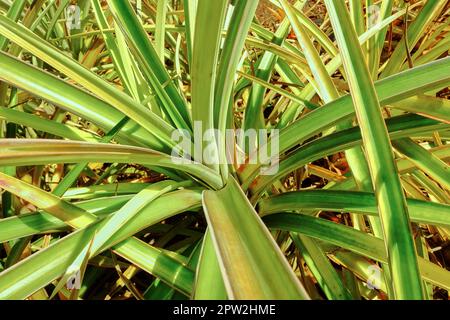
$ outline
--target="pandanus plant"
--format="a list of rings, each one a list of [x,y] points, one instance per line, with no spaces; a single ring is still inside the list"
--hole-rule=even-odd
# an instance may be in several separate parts
[[[261,23],[256,14],[258,0],[105,0],[1,0],[0,5],[0,180],[2,216],[0,223],[0,299],[87,299],[92,298],[183,299],[428,299],[448,294],[450,283],[445,244],[450,235],[449,174],[450,70],[449,1],[337,1],[273,0],[271,5],[279,20],[274,30]],[[225,131],[230,130],[266,130],[268,135],[244,146],[238,139],[225,140]],[[272,174],[264,174],[264,161],[249,162],[251,155],[262,150],[271,155]],[[173,133],[181,133],[189,153],[173,153],[178,144]],[[205,161],[200,155],[206,146],[220,161]],[[245,153],[245,162],[226,161],[230,154]],[[213,129],[209,142],[202,138]]]

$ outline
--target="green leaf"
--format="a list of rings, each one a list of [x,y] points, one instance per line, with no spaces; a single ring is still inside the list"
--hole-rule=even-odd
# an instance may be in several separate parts
[[[228,0],[222,0],[210,1],[208,0],[199,0],[197,6],[195,30],[191,71],[192,83],[192,117],[194,122],[201,125],[201,130],[200,141],[195,141],[195,149],[202,147],[208,150],[212,148],[209,162],[207,164],[214,170],[218,172],[218,147],[213,136],[209,136],[210,142],[204,141],[205,133],[210,132],[214,127],[214,97],[217,68],[219,56],[220,42],[222,38],[221,34],[228,5]],[[197,149],[194,155],[194,159],[200,161],[197,157]],[[204,27],[208,24],[207,28]]]
[[[156,26],[155,37],[155,49],[162,63],[164,64],[164,60],[165,38],[165,26],[167,10],[167,0],[157,0],[157,5]]]
[[[222,280],[221,270],[214,246],[209,232],[207,231],[205,234],[200,255],[199,262],[197,267],[195,283],[193,295],[193,299],[198,300],[227,300],[227,294],[223,279]]]
[[[362,139],[378,205],[380,218],[388,253],[389,264],[396,299],[419,299],[423,298],[422,284],[420,280],[416,254],[412,237],[406,203],[399,177],[397,173],[387,130],[380,109],[380,104],[367,66],[361,49],[358,44],[356,32],[351,25],[348,11],[342,2],[337,3],[327,0],[326,4],[335,35],[340,49],[358,121],[361,128]]]
[[[214,247],[218,258],[228,295],[232,299],[308,299],[308,295],[304,290],[268,231],[250,204],[234,178],[230,177],[225,188],[219,191],[205,191],[203,195],[203,204]]]
[[[186,171],[202,180],[215,188],[221,187],[221,179],[219,175],[202,164],[189,161],[185,159],[178,159],[153,150],[135,147],[109,144],[92,144],[80,142],[50,140],[26,139],[17,140],[9,139],[0,139],[0,147],[4,148],[5,152],[0,155],[0,165],[9,165],[13,164],[18,166],[57,163],[103,162],[108,163],[112,162],[125,163],[140,163],[145,165],[167,167]]]
[[[283,213],[282,214],[270,215],[263,219],[269,228],[296,232],[318,239],[325,241],[378,261],[386,263],[388,261],[384,245],[383,240],[352,228],[319,218],[299,214]],[[447,290],[450,288],[450,271],[444,269],[424,259],[419,257],[418,262],[423,279]]]
[[[311,209],[341,212],[348,212],[373,215],[378,216],[378,210],[374,193],[349,191],[323,190],[307,190],[303,191],[289,192],[277,195],[261,200],[258,204],[261,216],[280,212],[299,211],[306,209]],[[414,199],[407,199],[407,203],[411,219],[417,222],[428,224],[444,226],[450,226],[450,206],[427,201],[423,201]]]
[[[224,133],[227,128],[227,119],[229,118],[231,110],[229,110],[235,74],[238,67],[239,60],[241,59],[246,37],[258,4],[258,1],[238,1],[234,10],[223,45],[217,72],[214,96],[214,126],[218,128],[221,135],[221,141],[225,141]],[[226,162],[226,151],[225,144],[219,144],[219,157],[221,163]],[[228,175],[228,169],[227,165],[220,165],[222,179],[226,179]]]
[[[444,187],[448,190],[450,190],[450,170],[448,165],[444,162],[430,153],[422,147],[409,138],[404,138],[393,141],[393,146],[400,152],[406,156],[420,169],[429,175]]]

